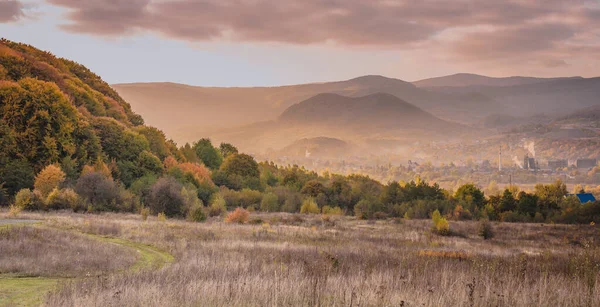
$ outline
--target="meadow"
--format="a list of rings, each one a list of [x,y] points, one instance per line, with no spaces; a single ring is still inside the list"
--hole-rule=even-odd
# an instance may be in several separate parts
[[[223,222],[223,217],[214,217],[201,224],[175,219],[161,219],[151,216],[145,221],[140,215],[116,213],[96,214],[79,214],[68,212],[21,213],[19,218],[40,220],[35,224],[0,225],[0,305],[93,306],[594,306],[600,305],[600,290],[597,282],[600,265],[600,249],[596,238],[600,232],[596,225],[571,225],[491,223],[494,237],[485,241],[479,234],[479,223],[470,221],[450,221],[450,236],[440,236],[431,231],[431,220],[394,219],[371,221],[342,216],[252,213],[245,224]],[[53,282],[37,291],[40,300],[15,299],[10,295],[24,295],[49,280]],[[9,218],[8,213],[0,213],[0,219]]]

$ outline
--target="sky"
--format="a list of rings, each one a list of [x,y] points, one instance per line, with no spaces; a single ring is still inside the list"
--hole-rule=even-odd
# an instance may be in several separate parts
[[[450,1],[432,0],[145,0],[0,0],[0,37],[29,44],[83,64],[111,83],[148,82],[173,82],[206,86],[270,86],[351,79],[362,75],[382,75],[409,81],[464,72],[499,77],[520,75],[545,77],[572,76],[600,77],[600,0],[454,0]]]

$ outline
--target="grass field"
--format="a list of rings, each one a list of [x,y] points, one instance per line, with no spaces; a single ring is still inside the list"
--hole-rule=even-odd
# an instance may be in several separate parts
[[[119,249],[119,254],[110,257],[113,266],[100,261],[105,268],[94,276],[76,273],[80,267],[64,263],[65,271],[26,279],[0,275],[0,293],[3,304],[37,305],[42,299],[46,306],[382,306],[600,306],[598,275],[600,267],[600,247],[597,241],[600,229],[594,225],[553,225],[493,223],[494,238],[485,240],[478,236],[478,222],[450,222],[453,236],[439,236],[431,232],[431,222],[426,220],[404,220],[362,221],[349,217],[289,214],[252,214],[248,224],[229,224],[216,217],[204,223],[192,223],[180,220],[159,221],[155,217],[143,222],[140,216],[120,214],[91,215],[67,213],[27,213],[21,217],[43,220],[31,228],[41,231],[66,233],[83,238],[75,246],[106,244]],[[58,284],[51,274],[65,276]],[[33,276],[36,268],[21,268]],[[65,261],[78,261],[74,254]],[[126,260],[133,251],[133,261]],[[44,255],[40,254],[39,262],[45,261]],[[0,249],[0,256],[4,258],[4,249]]]

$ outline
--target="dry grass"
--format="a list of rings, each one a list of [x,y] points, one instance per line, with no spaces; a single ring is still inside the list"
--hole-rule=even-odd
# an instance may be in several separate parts
[[[493,224],[495,236],[491,241],[478,237],[477,222],[451,222],[450,227],[455,236],[444,237],[431,234],[431,221],[359,221],[344,216],[325,220],[318,216],[279,214],[254,214],[249,219],[254,223],[243,225],[223,222],[218,216],[205,223],[192,223],[176,220],[159,222],[153,217],[144,223],[140,216],[111,214],[100,215],[55,214],[38,216],[48,218],[45,224],[51,227],[95,233],[110,232],[119,237],[156,246],[172,253],[176,259],[172,265],[155,270],[117,274],[104,279],[86,279],[65,286],[48,297],[46,304],[50,306],[126,305],[131,306],[491,306],[600,306],[600,289],[597,282],[600,260],[598,243],[593,240],[600,232],[596,226],[533,225],[529,224]]]
[[[101,242],[86,236],[60,230],[31,226],[5,226],[0,229],[0,274],[12,274],[22,276],[70,277],[100,274],[125,268],[133,264],[136,260],[136,255],[125,248],[113,244]]]

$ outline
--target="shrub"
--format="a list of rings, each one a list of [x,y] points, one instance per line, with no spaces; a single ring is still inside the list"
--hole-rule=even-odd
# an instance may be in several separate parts
[[[300,213],[307,214],[316,214],[320,213],[320,210],[316,202],[311,198],[307,198],[309,199],[305,199],[300,209]]]
[[[268,193],[263,196],[260,206],[260,210],[266,212],[275,212],[279,211],[279,202],[278,197],[276,194],[272,193]]]
[[[450,229],[449,224],[446,218],[442,217],[439,211],[435,210],[432,215],[433,227],[434,232],[435,232],[440,235],[449,235],[450,233]]]
[[[221,196],[217,194],[213,199],[209,208],[208,212],[211,217],[215,216],[219,216],[223,214],[227,211],[225,201]]]
[[[146,221],[150,213],[150,209],[146,207],[142,207],[140,211],[141,217],[142,215],[142,220],[145,221]]]
[[[46,201],[48,209],[58,210],[65,209],[71,209],[75,211],[78,211],[84,208],[83,207],[82,202],[79,196],[74,190],[70,189],[60,189],[55,188],[48,196]]]
[[[35,197],[34,193],[31,190],[27,189],[22,189],[16,194],[15,199],[15,203],[14,205],[22,209],[29,210],[34,210]]]
[[[9,207],[9,215],[13,217],[17,217],[23,209],[23,207],[18,206],[15,204],[14,204]]]
[[[450,229],[448,221],[447,222],[446,218],[441,218],[435,226],[436,233],[440,235],[449,235],[450,233]]]
[[[441,214],[440,214],[439,210],[435,210],[432,214],[432,219],[434,226],[437,225],[442,218]]]
[[[46,197],[65,180],[66,176],[65,174],[58,165],[47,165],[35,178],[34,186],[36,190],[39,190],[44,198]]]
[[[491,239],[494,235],[491,223],[487,220],[484,219],[479,222],[478,231],[479,236],[480,236],[485,240]]]
[[[160,179],[152,186],[151,191],[146,200],[146,205],[150,208],[153,213],[162,213],[169,217],[172,217],[180,215],[184,212],[185,200],[181,192],[183,186],[172,177],[165,177]]]
[[[233,212],[229,213],[225,219],[225,222],[232,223],[238,223],[242,224],[247,222],[250,214],[248,211],[240,207],[237,207]]]
[[[328,215],[343,215],[343,212],[341,208],[337,206],[336,207],[332,207],[327,205],[325,206],[323,206],[322,211],[323,214]]]
[[[187,214],[187,219],[188,221],[197,222],[202,222],[206,220],[206,215],[204,211],[204,208],[201,203],[195,205],[191,208],[190,209]]]
[[[93,172],[93,171],[81,175],[76,184],[75,191],[79,194],[86,204],[87,204],[95,211],[115,210],[116,211],[119,200],[120,192],[119,186],[110,178],[99,172]]]

